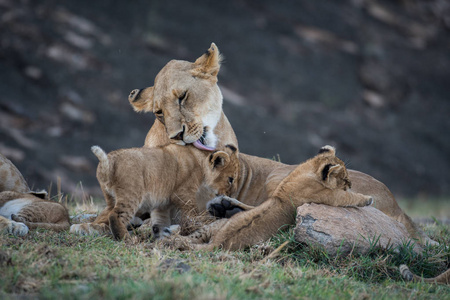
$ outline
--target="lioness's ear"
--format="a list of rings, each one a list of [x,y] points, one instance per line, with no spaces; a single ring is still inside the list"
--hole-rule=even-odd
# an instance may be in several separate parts
[[[222,151],[217,151],[215,152],[209,156],[209,162],[212,168],[219,168],[223,167],[227,165],[229,161],[229,156],[226,152]]]
[[[194,62],[194,69],[191,71],[193,75],[198,77],[207,78],[211,76],[217,76],[220,69],[220,65],[222,58],[216,45],[212,43],[209,49],[200,57]]]
[[[136,112],[152,112],[153,110],[153,93],[154,87],[147,87],[149,88],[139,89],[132,90],[128,98],[129,101],[133,108]]]

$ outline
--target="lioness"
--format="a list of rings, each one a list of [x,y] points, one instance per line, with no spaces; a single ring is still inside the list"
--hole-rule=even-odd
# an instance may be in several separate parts
[[[431,278],[426,278],[418,276],[412,273],[406,265],[400,265],[399,269],[402,276],[405,280],[410,281],[420,282],[421,281],[429,283],[447,284],[448,286],[450,283],[450,269],[449,269],[443,273],[435,277]]]
[[[140,90],[133,90],[128,98],[135,111],[154,112],[157,117],[145,140],[145,147],[149,148],[165,146],[171,144],[185,145],[192,144],[192,148],[183,157],[190,162],[196,160],[190,171],[191,176],[196,178],[203,175],[199,167],[210,152],[215,149],[221,149],[227,144],[238,145],[235,134],[228,120],[222,110],[223,97],[217,84],[221,58],[218,48],[213,44],[208,50],[193,63],[185,61],[172,60],[159,72],[155,79],[154,86]],[[199,211],[205,210],[206,204],[214,195],[204,185],[193,186],[193,181],[185,183],[178,193],[170,196],[171,201],[195,202]],[[106,208],[101,212],[94,222],[81,225],[73,225],[70,231],[82,234],[94,234],[108,232],[104,229],[109,227],[109,215],[114,206],[107,204]],[[172,177],[176,177],[176,171],[172,170]]]
[[[247,211],[236,214],[229,219],[222,219],[203,228],[187,237],[177,237],[184,247],[209,250],[219,247],[229,250],[238,250],[268,239],[285,226],[290,224],[294,224],[297,206],[311,202],[336,206],[366,206],[372,204],[372,197],[353,192],[350,188],[351,184],[344,163],[335,156],[335,148],[325,145],[315,157],[299,165],[285,177],[274,190],[270,197],[260,205]],[[239,165],[235,163],[236,153],[230,157],[221,170],[213,170],[213,179],[208,181],[217,193],[225,193],[229,196],[234,192],[238,195],[241,191],[246,178],[240,178],[239,173],[233,170]]]
[[[14,191],[24,193],[31,191],[28,185],[20,172],[11,161],[1,154],[0,155],[0,191]]]
[[[140,90],[136,89],[131,92],[129,100],[135,111],[152,112],[156,115],[157,119],[149,131],[145,141],[145,147],[154,147],[171,143],[182,145],[192,143],[198,146],[204,141],[205,149],[212,149],[216,142],[222,146],[230,143],[236,145],[234,133],[221,108],[222,98],[217,83],[217,76],[220,66],[220,55],[217,46],[213,43],[208,51],[194,63],[176,60],[169,62],[156,77],[154,86]],[[349,179],[353,182],[353,191],[372,196],[374,200],[373,206],[394,219],[404,224],[411,236],[425,242],[436,243],[427,237],[424,233],[401,209],[389,189],[381,182],[366,174],[353,170],[348,170]],[[278,163],[269,163],[274,169],[286,168],[285,173],[290,172],[293,167]],[[257,197],[254,203],[249,203],[247,199],[238,199],[246,204],[257,205],[267,197]],[[206,197],[197,198],[199,208],[206,208]],[[216,119],[220,114],[220,121],[213,131],[209,127],[216,122],[209,122],[210,118]],[[251,169],[255,172],[259,172],[259,165],[252,165]],[[251,190],[242,192],[252,194]],[[223,212],[227,210],[226,206],[222,208]],[[214,137],[209,137],[211,132]]]
[[[185,147],[170,144],[163,147],[153,148],[138,148],[122,149],[106,154],[99,146],[93,146],[92,150],[100,161],[97,170],[97,177],[107,203],[108,209],[104,210],[101,217],[108,220],[107,222],[92,224],[76,224],[71,227],[71,232],[84,232],[96,230],[100,234],[107,233],[110,229],[114,237],[119,240],[129,237],[127,226],[128,222],[135,216],[138,211],[142,213],[147,212],[151,215],[152,228],[154,237],[157,238],[172,225],[171,209],[175,207],[182,210],[184,214],[198,214],[195,197],[187,198],[183,197],[172,197],[172,195],[184,195],[189,194],[194,195],[204,178],[204,169],[213,169],[219,173],[224,164],[218,162],[224,161],[229,155],[223,151],[216,151],[212,153],[200,164],[192,153],[199,150],[191,146]]]

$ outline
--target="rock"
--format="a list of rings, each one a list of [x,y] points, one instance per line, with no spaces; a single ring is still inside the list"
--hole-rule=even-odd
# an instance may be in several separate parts
[[[366,254],[375,240],[381,248],[395,247],[411,240],[411,238],[404,225],[392,219],[380,211],[373,207],[355,208],[357,207],[335,207],[310,203],[312,204],[305,204],[297,208],[297,224],[295,230],[295,239],[299,242],[304,242],[322,245],[327,251],[330,256],[345,255],[352,253]],[[421,248],[414,242],[414,251],[420,252]]]

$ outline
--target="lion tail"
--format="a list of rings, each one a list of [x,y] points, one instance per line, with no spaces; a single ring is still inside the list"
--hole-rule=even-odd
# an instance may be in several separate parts
[[[431,283],[450,284],[450,269],[449,269],[443,273],[435,277],[431,278],[424,278],[416,275],[412,273],[406,265],[400,265],[399,269],[402,276],[406,281],[412,281],[419,282],[421,281]]]
[[[104,150],[98,146],[92,146],[91,149],[95,156],[96,155],[99,160],[99,164],[98,169],[102,175],[103,176],[106,178],[108,177],[110,166],[108,157]]]

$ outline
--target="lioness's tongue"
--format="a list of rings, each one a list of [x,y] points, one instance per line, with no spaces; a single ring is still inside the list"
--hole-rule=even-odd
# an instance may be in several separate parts
[[[200,140],[198,140],[193,143],[194,147],[195,147],[201,150],[212,151],[216,150],[215,149],[211,147],[209,147],[200,142]]]

